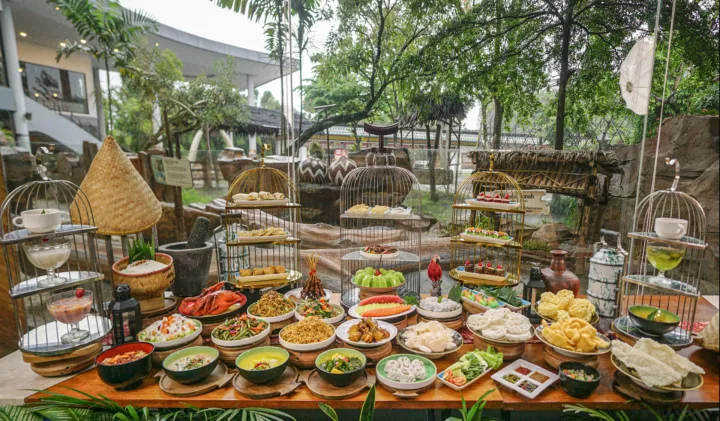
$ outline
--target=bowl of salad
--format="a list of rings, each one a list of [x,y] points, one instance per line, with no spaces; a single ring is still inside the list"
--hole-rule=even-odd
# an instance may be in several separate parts
[[[459,391],[464,389],[490,371],[499,368],[503,361],[503,354],[497,351],[492,347],[488,347],[486,351],[482,351],[475,349],[465,354],[456,362],[447,368],[437,376],[440,381],[447,386],[455,390]]]
[[[260,341],[270,334],[270,323],[264,320],[248,316],[246,313],[238,317],[231,318],[214,328],[211,333],[211,339],[214,344],[223,347],[237,347],[249,345]]]
[[[321,353],[315,360],[316,367],[321,378],[334,386],[339,387],[347,386],[357,379],[364,371],[366,364],[366,356],[360,352],[349,348],[334,348]]]
[[[173,348],[179,347],[193,342],[202,333],[202,323],[196,320],[187,318],[179,314],[174,314],[153,323],[138,334],[138,340],[144,342],[152,343],[157,350]]]
[[[317,317],[330,324],[335,324],[341,322],[345,317],[345,311],[341,306],[329,303],[325,298],[319,298],[321,299],[301,302],[295,310],[295,317],[299,321],[312,316]]]

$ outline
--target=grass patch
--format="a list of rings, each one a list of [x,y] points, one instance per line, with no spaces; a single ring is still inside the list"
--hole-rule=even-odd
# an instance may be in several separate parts
[[[452,218],[452,206],[454,202],[454,195],[455,194],[437,191],[438,201],[431,201],[430,192],[422,191],[422,210],[423,214],[431,216],[441,222],[443,226],[449,226]]]
[[[227,192],[223,189],[213,189],[203,190],[205,189],[198,190],[194,188],[188,189],[182,189],[182,196],[183,204],[186,205],[193,203],[201,203],[206,204],[219,197],[223,197]]]
[[[543,241],[532,239],[524,240],[523,247],[524,250],[535,251],[550,251],[551,249],[550,245]]]

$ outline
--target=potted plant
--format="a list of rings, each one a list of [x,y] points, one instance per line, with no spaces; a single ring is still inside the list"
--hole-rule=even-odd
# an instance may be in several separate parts
[[[172,256],[162,253],[155,253],[153,242],[138,240],[130,244],[128,256],[112,265],[114,287],[125,282],[130,286],[133,297],[137,299],[143,312],[159,309],[164,306],[164,292],[174,282],[175,274]]]

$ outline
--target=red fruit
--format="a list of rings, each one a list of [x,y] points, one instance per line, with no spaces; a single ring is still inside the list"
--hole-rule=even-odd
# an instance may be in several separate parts
[[[374,273],[375,276],[380,276],[383,274],[378,270],[380,269],[376,269],[376,271]]]
[[[500,270],[504,268],[503,267],[502,265],[497,265],[496,269]]]
[[[411,309],[411,305],[399,305],[391,308],[382,308],[365,311],[361,316],[365,318],[368,317],[382,317],[389,316],[405,312]]]
[[[510,199],[510,195],[511,194],[507,193],[506,194],[504,197],[504,199]]]
[[[398,296],[394,295],[381,295],[367,298],[361,301],[357,306],[364,306],[370,304],[381,304],[392,303],[403,304],[406,302]]]
[[[492,265],[489,261],[486,265],[487,268],[492,268]]]
[[[75,294],[76,298],[80,299],[84,297],[85,293],[85,291],[83,288],[79,288],[75,290]]]

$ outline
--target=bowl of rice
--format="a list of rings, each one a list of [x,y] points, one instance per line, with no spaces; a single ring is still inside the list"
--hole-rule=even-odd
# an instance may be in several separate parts
[[[286,298],[281,294],[275,291],[270,291],[262,296],[257,302],[248,307],[247,311],[248,315],[258,319],[264,320],[270,323],[276,323],[288,320],[295,316],[296,303]]]
[[[336,339],[335,327],[327,323],[316,317],[309,317],[297,322],[289,325],[283,328],[279,334],[279,342],[282,347],[291,351],[296,351],[300,352],[321,350],[331,345]]]

